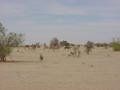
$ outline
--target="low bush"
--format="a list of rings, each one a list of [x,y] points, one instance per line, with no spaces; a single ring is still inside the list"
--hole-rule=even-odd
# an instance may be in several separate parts
[[[113,42],[112,45],[113,50],[116,51],[120,51],[120,42]]]

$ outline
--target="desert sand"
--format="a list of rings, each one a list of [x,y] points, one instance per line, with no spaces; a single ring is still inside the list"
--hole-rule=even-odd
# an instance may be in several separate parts
[[[35,50],[24,50],[23,48],[19,49],[19,52],[17,52],[18,48],[16,48],[7,58],[7,62],[1,62],[0,65],[0,90],[120,90],[120,52],[113,52],[111,48],[110,49],[98,48],[93,49],[93,52],[89,55],[86,54],[82,48],[82,53],[80,57],[76,57],[68,56],[68,51],[62,50],[64,49],[56,50],[57,51],[39,49],[39,48]],[[42,53],[44,57],[44,61],[40,61],[39,57],[40,53]]]

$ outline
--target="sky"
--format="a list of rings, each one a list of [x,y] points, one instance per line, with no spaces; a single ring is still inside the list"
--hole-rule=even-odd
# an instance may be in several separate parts
[[[8,32],[24,33],[25,35],[25,42],[26,44],[30,44],[38,42],[43,43],[48,43],[53,37],[57,37],[60,40],[66,40],[73,43],[84,43],[88,41],[101,42],[108,42],[112,41],[113,38],[119,38],[120,36],[120,0],[0,0],[0,21],[8,30]]]

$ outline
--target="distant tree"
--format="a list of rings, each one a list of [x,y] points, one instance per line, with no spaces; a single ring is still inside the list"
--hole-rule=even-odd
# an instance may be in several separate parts
[[[64,47],[64,49],[70,49],[71,47],[70,43],[69,43],[66,41],[61,41],[60,44],[60,46]]]
[[[94,48],[94,43],[90,41],[88,41],[85,46],[86,49],[86,53],[89,54],[92,50],[93,46]]]
[[[23,35],[24,34],[18,34],[13,32],[9,33],[5,32],[7,31],[3,25],[2,24],[1,22],[0,25],[0,57],[1,61],[6,61],[6,56],[10,54],[12,51],[12,47],[15,47],[21,44],[22,44],[23,40],[24,42]]]
[[[98,47],[102,47],[102,44],[100,43],[95,43],[95,46]]]
[[[57,38],[53,38],[50,42],[50,48],[53,49],[58,49],[59,47],[59,40]]]
[[[40,43],[38,42],[34,44],[37,46],[35,47],[40,48]]]
[[[19,34],[12,32],[7,34],[6,33],[7,40],[7,44],[6,45],[10,46],[15,47],[23,43],[24,40],[23,35],[24,34]]]
[[[104,47],[106,49],[111,45],[108,43],[95,43],[95,46],[98,47]]]

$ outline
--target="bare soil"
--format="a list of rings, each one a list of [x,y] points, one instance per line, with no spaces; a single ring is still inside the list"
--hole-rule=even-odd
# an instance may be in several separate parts
[[[82,53],[80,57],[73,57],[68,56],[68,51],[66,51],[62,49],[54,51],[50,50],[36,49],[38,50],[24,50],[22,47],[18,52],[18,48],[17,47],[9,57],[7,57],[7,62],[3,63],[2,61],[0,64],[0,90],[120,90],[120,52],[113,52],[112,49],[96,48],[93,51],[90,55],[85,54],[84,50],[82,48]],[[42,62],[40,59],[40,54],[42,54],[44,58]]]

